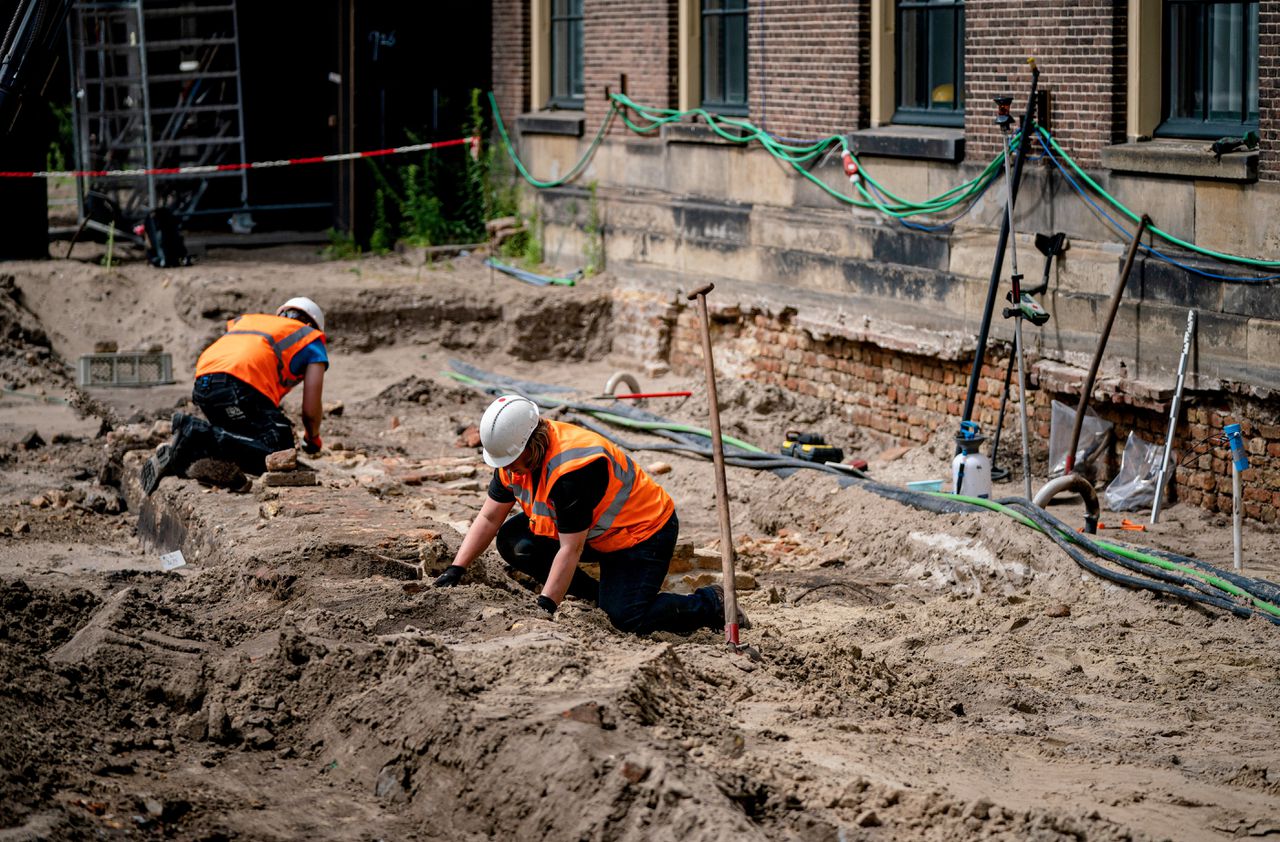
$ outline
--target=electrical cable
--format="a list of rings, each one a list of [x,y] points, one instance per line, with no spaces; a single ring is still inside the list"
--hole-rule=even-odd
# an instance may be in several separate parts
[[[1048,144],[1041,146],[1059,168],[1065,172],[1053,154],[1055,150],[1079,177],[1118,211],[1136,223],[1140,217],[1108,193],[1089,176],[1061,147],[1049,132],[1042,127],[1036,126],[1037,131]],[[1264,261],[1207,249],[1185,241],[1153,225],[1148,228],[1153,234],[1178,247],[1225,262],[1270,269],[1280,268],[1280,261]],[[1239,280],[1243,281],[1271,279],[1239,279],[1222,277],[1223,280]],[[1083,191],[1073,181],[1073,186],[1084,196]],[[1186,267],[1190,271],[1196,271]]]
[[[1212,279],[1231,282],[1246,283],[1260,283],[1280,279],[1280,275],[1262,277],[1228,276],[1210,272],[1188,265],[1148,245],[1140,243],[1138,247],[1157,259],[1175,266],[1188,272]],[[1121,224],[1090,198],[1088,194],[1052,154],[1046,149],[1047,155],[1069,184],[1084,201],[1111,224],[1120,234],[1123,239],[1131,240],[1132,236]],[[1154,226],[1149,225],[1147,230],[1153,230]]]

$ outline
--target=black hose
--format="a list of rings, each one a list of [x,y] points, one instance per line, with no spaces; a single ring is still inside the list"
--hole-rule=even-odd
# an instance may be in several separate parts
[[[840,475],[846,474],[841,470],[824,464],[809,462],[782,454],[762,453],[744,452],[726,456],[725,464],[759,470],[788,469],[808,469]],[[612,430],[589,419],[578,416],[572,421],[605,438],[614,444],[627,450],[647,450],[663,452],[685,452],[710,459],[714,457],[711,446],[703,447],[691,444],[640,443],[623,439]]]
[[[1225,597],[1199,592],[1201,584],[1151,566],[1127,559],[1101,547],[1083,536],[1076,536],[1070,527],[1024,498],[1009,498],[996,502],[1018,509],[1035,523],[1081,567],[1101,578],[1136,589],[1143,589],[1176,597],[1184,600],[1213,606],[1247,619],[1257,614],[1280,626],[1280,618],[1242,606]],[[1152,580],[1128,575],[1107,568],[1088,558],[1081,550],[1081,546],[1129,570],[1151,576]],[[1073,535],[1078,541],[1066,539],[1064,533]],[[1190,586],[1197,589],[1192,591],[1178,585]]]
[[[1163,558],[1176,563],[1194,567],[1202,571],[1223,579],[1240,588],[1258,599],[1275,604],[1280,604],[1280,586],[1266,580],[1249,577],[1220,568],[1203,561],[1168,551],[1148,548],[1142,548],[1143,552]]]
[[[1212,584],[1194,577],[1187,578],[1159,567],[1122,556],[1099,544],[1090,536],[1073,532],[1069,526],[1042,508],[1031,503],[1042,515],[1044,519],[1058,529],[1072,535],[1076,544],[1084,547],[1095,554],[1136,571],[1143,572],[1168,581],[1189,585],[1212,595],[1220,595],[1224,592]],[[1022,498],[1008,498],[996,502],[1025,509],[1028,502]],[[1264,601],[1272,601],[1245,588],[1241,588],[1251,595]],[[1210,573],[1218,574],[1222,572],[1211,566],[1202,564],[1197,566],[1207,567]]]

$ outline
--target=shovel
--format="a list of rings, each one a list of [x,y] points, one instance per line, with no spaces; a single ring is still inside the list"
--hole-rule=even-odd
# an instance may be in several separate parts
[[[761,659],[755,648],[740,643],[732,537],[723,448],[710,331],[710,322],[705,296],[715,288],[712,283],[688,293],[687,299],[698,301],[709,406],[710,426],[716,484],[716,496],[720,521],[726,643],[733,652],[746,654],[754,660]]]

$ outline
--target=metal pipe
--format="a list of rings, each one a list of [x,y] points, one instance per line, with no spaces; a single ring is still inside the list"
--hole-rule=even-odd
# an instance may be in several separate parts
[[[1050,481],[1043,486],[1033,500],[1036,506],[1043,508],[1058,494],[1067,491],[1074,491],[1080,493],[1084,500],[1086,509],[1085,532],[1089,534],[1095,534],[1100,517],[1100,507],[1096,491],[1091,483],[1079,474],[1065,474]]]
[[[1095,353],[1084,383],[1078,405],[1068,450],[1066,456],[1064,474],[1070,474],[1074,470],[1076,450],[1091,393],[1112,326],[1138,251],[1142,236],[1151,223],[1150,216],[1143,214],[1130,243],[1122,269],[1112,294],[1107,315],[1102,327]]]
[[[1241,473],[1249,468],[1249,463],[1243,440],[1242,424],[1232,422],[1223,429],[1230,448],[1232,464],[1233,514],[1233,558],[1236,571],[1242,570],[1242,528],[1243,514]]]
[[[1032,496],[1029,456],[1029,441],[1028,416],[1025,393],[1026,389],[1022,327],[1022,316],[1019,307],[1021,296],[1021,275],[1018,269],[1017,259],[1016,232],[1014,226],[1014,197],[1010,175],[1010,150],[1008,136],[1006,132],[1003,137],[1005,150],[1004,163],[1007,184],[1009,188],[1006,204],[1006,211],[1011,251],[1011,300],[1013,304],[1014,332],[1019,384],[1019,412],[1024,492],[1024,496],[1028,498]]]
[[[1243,511],[1241,498],[1242,492],[1241,472],[1233,461],[1232,470],[1233,510],[1233,556],[1234,568],[1237,572],[1242,570],[1242,529]]]
[[[1157,478],[1157,483],[1150,521],[1152,525],[1157,524],[1162,504],[1168,468],[1184,387],[1185,377],[1195,325],[1195,309],[1188,309],[1187,322],[1179,365],[1174,397],[1171,405],[1170,420],[1160,468]]]
[[[982,371],[992,316],[994,312],[1004,258],[1010,232],[1008,218],[1002,221],[996,247],[996,252],[976,344],[975,356],[962,413],[962,421],[971,421],[979,381]],[[1021,182],[1025,159],[1029,147],[1036,106],[1039,70],[1032,62],[1032,83],[1022,124],[1022,134],[1019,142],[1010,185],[1011,199],[1015,199]]]

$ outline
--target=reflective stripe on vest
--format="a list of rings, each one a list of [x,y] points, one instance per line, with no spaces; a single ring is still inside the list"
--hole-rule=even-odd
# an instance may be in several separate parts
[[[293,375],[290,366],[293,357],[306,346],[316,341],[324,342],[324,334],[316,329],[292,319],[262,314],[250,314],[228,321],[226,333],[202,353],[197,364],[196,377],[214,373],[225,373],[233,376],[257,390],[277,405],[286,393],[305,378]]]
[[[609,484],[594,513],[594,521],[587,531],[588,545],[604,553],[628,548],[647,538],[661,528],[674,510],[674,505],[664,490],[641,472],[627,454],[601,436],[563,422],[551,422],[553,433],[549,451],[541,472],[536,492],[520,480],[523,476],[502,468],[499,473],[500,480],[513,494],[530,520],[531,531],[546,538],[558,535],[555,511],[549,497],[551,489],[560,476],[589,464],[599,458],[604,458],[609,468]]]

